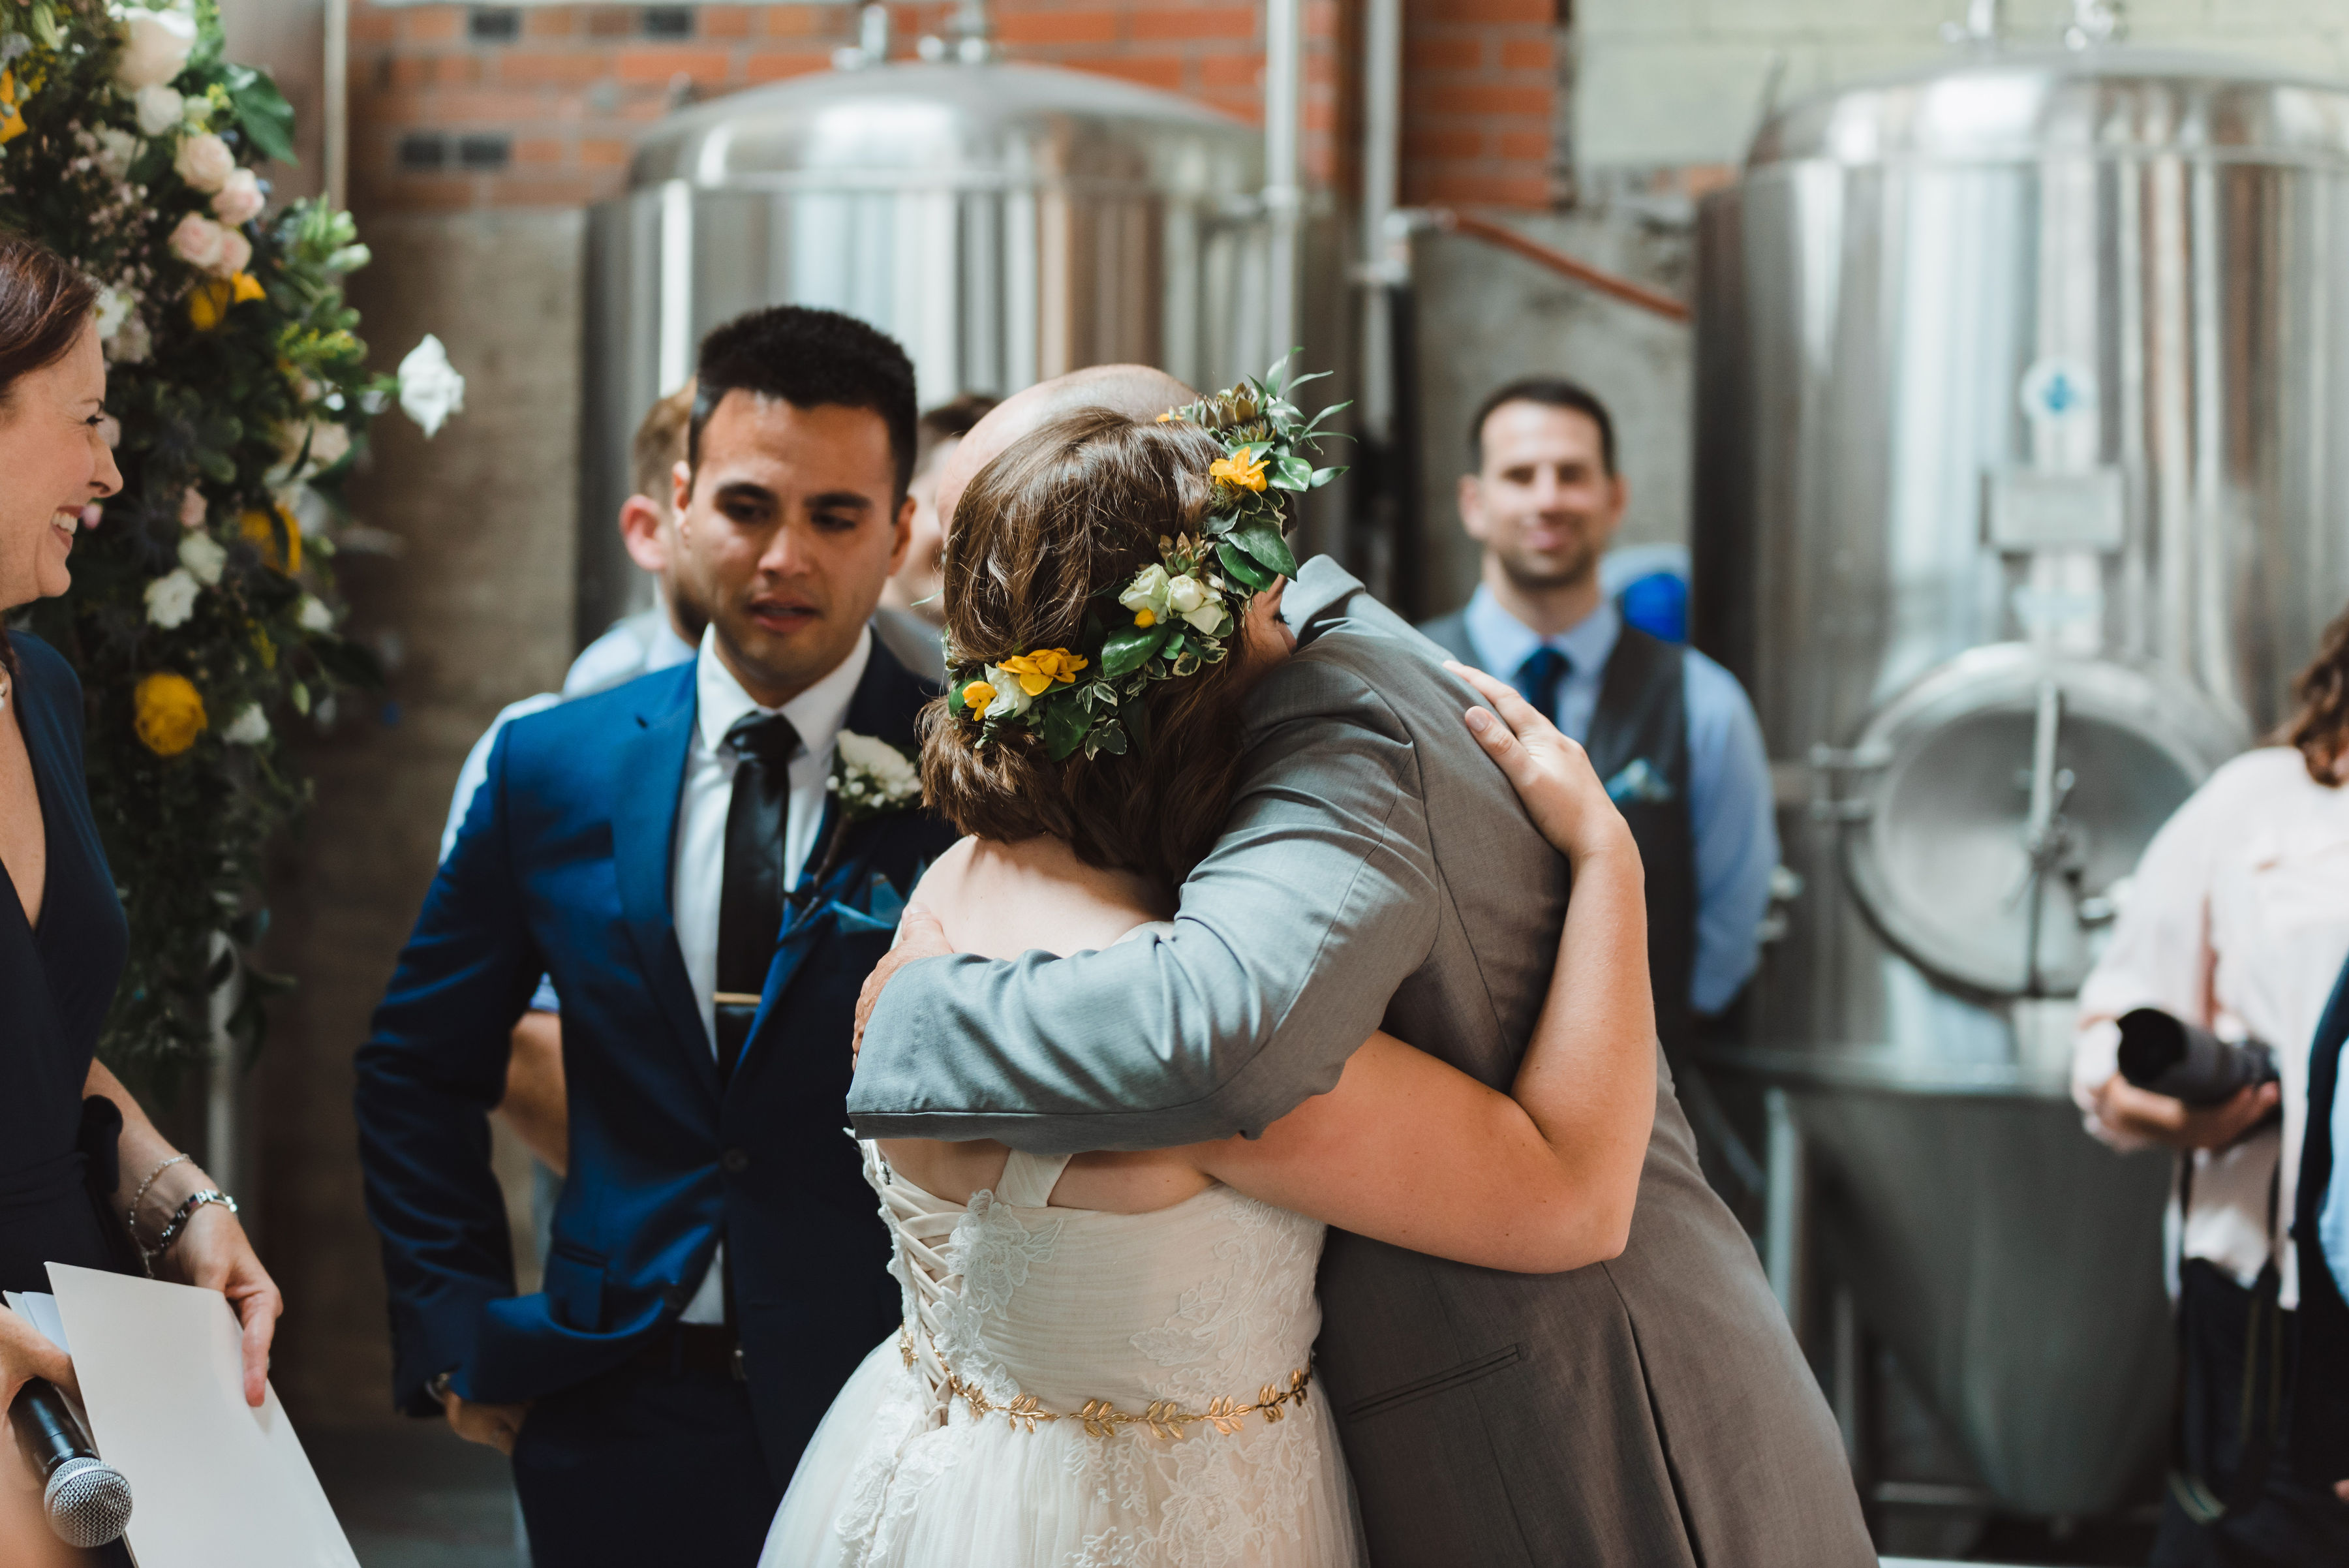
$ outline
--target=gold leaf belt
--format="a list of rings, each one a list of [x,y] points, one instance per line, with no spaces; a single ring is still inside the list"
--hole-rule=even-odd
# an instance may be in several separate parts
[[[1303,1406],[1308,1398],[1310,1367],[1291,1371],[1286,1388],[1270,1382],[1262,1386],[1254,1403],[1242,1404],[1236,1397],[1221,1396],[1210,1400],[1205,1413],[1184,1410],[1173,1400],[1154,1401],[1139,1414],[1118,1409],[1107,1400],[1088,1400],[1079,1412],[1070,1413],[1044,1410],[1036,1396],[1024,1394],[999,1405],[981,1389],[961,1377],[939,1356],[947,1395],[963,1399],[977,1417],[1003,1413],[1009,1425],[1033,1432],[1039,1422],[1080,1421],[1089,1435],[1106,1438],[1123,1427],[1143,1427],[1163,1439],[1180,1440],[1191,1426],[1205,1424],[1227,1436],[1239,1430],[1249,1415],[1258,1415],[1268,1424],[1282,1420],[1287,1405]],[[900,1353],[908,1369],[919,1363],[909,1325],[900,1324]]]

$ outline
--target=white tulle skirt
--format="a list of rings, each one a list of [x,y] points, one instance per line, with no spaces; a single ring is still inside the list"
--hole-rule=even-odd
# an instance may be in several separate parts
[[[760,1568],[1356,1568],[1364,1562],[1350,1483],[1329,1414],[1317,1397],[1272,1424],[1257,1419],[1230,1435],[1202,1425],[1176,1442],[1128,1428],[1107,1438],[1090,1435],[1073,1420],[1015,1429],[999,1415],[976,1418],[959,1400],[937,1425],[926,1389],[892,1339],[875,1349],[844,1387],[807,1449],[771,1527]]]

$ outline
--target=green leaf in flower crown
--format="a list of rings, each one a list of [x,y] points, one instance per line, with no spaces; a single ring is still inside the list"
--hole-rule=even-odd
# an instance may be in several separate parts
[[[1049,756],[1055,762],[1065,760],[1084,742],[1088,721],[1081,704],[1063,699],[1045,704],[1043,710],[1043,732]]]
[[[1294,492],[1299,492],[1311,488],[1312,468],[1309,461],[1291,452],[1278,456],[1272,465],[1268,477],[1271,487]]]
[[[293,141],[294,110],[268,74],[243,66],[229,66],[225,71],[227,89],[242,127],[256,150],[267,157],[291,166],[299,166]]]
[[[1327,484],[1346,472],[1347,468],[1342,465],[1314,470],[1310,481],[1310,488],[1318,489]]]
[[[1277,528],[1267,522],[1254,521],[1233,531],[1232,543],[1247,552],[1256,562],[1286,576],[1294,577],[1299,568],[1293,554]]]
[[[1160,625],[1147,628],[1129,626],[1111,634],[1104,643],[1102,654],[1102,673],[1104,678],[1114,680],[1139,669],[1156,654],[1173,633],[1172,626]]]
[[[1260,592],[1269,588],[1277,579],[1273,573],[1230,543],[1218,545],[1217,554],[1226,574],[1254,591]]]
[[[1095,731],[1086,739],[1085,749],[1089,760],[1102,753],[1122,755],[1127,753],[1128,739],[1125,731],[1116,721],[1112,720]]]

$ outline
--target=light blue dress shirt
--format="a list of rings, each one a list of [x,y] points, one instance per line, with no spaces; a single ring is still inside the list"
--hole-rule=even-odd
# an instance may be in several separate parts
[[[1699,651],[1684,650],[1685,706],[1690,759],[1689,805],[1693,836],[1698,908],[1690,1003],[1700,1013],[1717,1013],[1733,1000],[1758,964],[1760,927],[1768,909],[1770,876],[1780,858],[1767,758],[1752,703],[1733,676]],[[1572,665],[1560,685],[1554,723],[1578,742],[1588,739],[1605,670],[1623,625],[1611,599],[1566,632],[1545,639],[1510,615],[1482,585],[1464,610],[1466,630],[1485,670],[1506,680],[1539,646],[1557,649]]]

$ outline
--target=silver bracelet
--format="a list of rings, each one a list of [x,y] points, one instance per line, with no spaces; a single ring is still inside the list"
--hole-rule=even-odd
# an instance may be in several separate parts
[[[224,1205],[232,1215],[239,1213],[239,1207],[233,1199],[217,1189],[208,1189],[191,1194],[184,1200],[158,1238],[153,1249],[141,1249],[144,1261],[151,1267],[152,1262],[165,1254],[191,1221],[198,1210],[208,1204]]]
[[[152,1169],[140,1186],[125,1210],[126,1226],[131,1229],[134,1241],[136,1238],[136,1210],[153,1184],[163,1171],[177,1164],[189,1161],[191,1157],[182,1152],[164,1159]]]

